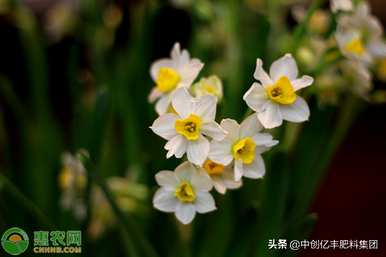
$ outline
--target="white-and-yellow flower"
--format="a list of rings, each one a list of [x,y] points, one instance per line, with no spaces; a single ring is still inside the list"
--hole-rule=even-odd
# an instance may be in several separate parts
[[[330,0],[330,7],[332,11],[332,12],[337,13],[335,12],[341,11],[348,12],[353,10],[353,5],[352,0]]]
[[[84,200],[84,195],[87,183],[87,177],[86,170],[83,164],[79,158],[68,153],[64,153],[62,157],[62,169],[60,172],[58,179],[59,187],[61,191],[61,196],[60,203],[63,208],[67,210],[71,210],[74,214],[75,218],[79,220],[83,220],[86,216],[87,210]]]
[[[210,177],[202,169],[198,169],[188,162],[184,162],[176,168],[174,172],[170,171],[160,171],[155,177],[157,182],[161,187],[154,196],[153,201],[154,207],[159,210],[170,213],[174,212],[177,219],[184,224],[188,224],[194,219],[196,212],[201,213],[205,213],[213,211],[216,209],[215,202],[212,196],[209,192],[213,186]]]
[[[219,77],[215,75],[213,75],[208,77],[200,79],[200,81],[196,83],[192,86],[194,94],[196,97],[200,97],[206,95],[212,95],[216,97],[220,102],[223,96],[223,86],[221,81]]]
[[[191,59],[188,51],[184,49],[180,50],[180,44],[176,42],[171,52],[171,57],[158,60],[153,63],[150,69],[151,76],[156,85],[152,90],[149,96],[149,101],[152,102],[157,101],[155,108],[158,114],[161,115],[167,112],[170,106],[172,93],[178,88],[182,87],[189,88],[204,65],[200,60],[195,58]]]
[[[370,13],[370,6],[364,2],[359,4],[353,13],[343,15],[339,17],[337,30],[335,36],[341,52],[347,57],[351,59],[359,60],[367,64],[371,64],[374,58],[381,58],[386,57],[386,45],[383,39],[383,29],[378,19]]]
[[[274,140],[270,134],[266,133],[259,133],[263,128],[261,124],[257,121],[256,115],[251,115],[239,125],[235,120],[229,119],[224,119],[221,123],[221,125],[227,133],[227,136],[221,141],[212,140],[209,156],[209,159],[217,163],[224,165],[230,165],[234,160],[234,179],[239,182],[242,177],[257,179],[263,177],[265,173],[265,165],[261,154],[269,149],[278,143],[278,141]]]
[[[151,128],[155,133],[168,141],[164,148],[168,150],[167,157],[175,156],[180,159],[186,153],[189,161],[197,165],[201,166],[208,156],[209,150],[209,141],[205,136],[218,140],[225,138],[225,132],[215,121],[217,99],[213,96],[208,95],[198,98],[193,98],[189,93],[186,88],[179,88],[173,95],[172,106],[177,114],[171,113],[164,114],[155,120]]]
[[[234,177],[234,173],[231,165],[227,165],[227,166],[215,162],[209,159],[207,159],[202,166],[203,170],[211,177],[213,185],[217,192],[222,193],[220,194],[225,194],[227,189],[236,189],[241,187],[242,185],[242,180],[236,181]]]
[[[280,126],[284,120],[295,122],[302,122],[308,120],[310,113],[309,108],[305,100],[296,94],[296,91],[309,86],[313,83],[313,78],[305,75],[298,79],[298,68],[296,63],[291,54],[287,54],[274,62],[270,68],[270,76],[263,69],[263,63],[261,59],[257,59],[254,76],[260,83],[255,82],[245,94],[243,98],[249,107],[256,112],[259,120],[265,128],[272,128]]]

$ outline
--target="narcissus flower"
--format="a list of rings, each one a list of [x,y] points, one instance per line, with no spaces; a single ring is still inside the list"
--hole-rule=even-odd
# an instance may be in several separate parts
[[[152,64],[150,71],[151,76],[156,85],[152,90],[149,96],[149,101],[152,102],[157,101],[155,108],[158,114],[161,115],[167,112],[171,102],[171,95],[176,89],[182,87],[189,88],[204,65],[200,60],[195,58],[191,59],[188,51],[184,49],[181,51],[179,43],[176,43],[171,52],[171,58],[160,59]]]
[[[209,192],[213,186],[210,177],[202,169],[198,169],[188,162],[184,162],[176,168],[174,172],[170,171],[161,171],[155,175],[156,181],[161,187],[154,196],[153,200],[153,204],[156,209],[166,212],[174,212],[177,219],[184,224],[188,224],[194,219],[196,212],[201,213],[205,213],[213,211],[216,209],[214,200]]]
[[[236,181],[239,181],[242,176],[254,179],[263,177],[265,173],[265,165],[261,154],[269,149],[278,143],[278,141],[272,139],[271,135],[267,133],[259,133],[263,128],[261,124],[257,121],[256,115],[251,115],[239,125],[237,122],[231,119],[226,119],[221,122],[221,126],[228,133],[224,140],[218,141],[212,140],[209,158],[215,162],[224,165],[230,165],[234,160],[234,177]]]
[[[256,112],[259,120],[265,128],[272,128],[280,126],[284,120],[295,122],[302,122],[308,120],[310,113],[309,108],[305,100],[296,94],[296,91],[311,85],[313,82],[313,78],[309,76],[303,76],[298,79],[298,68],[296,63],[291,54],[287,54],[274,62],[270,68],[270,76],[263,69],[263,63],[261,59],[257,59],[254,76],[260,83],[255,82],[245,94],[243,98],[249,107]]]
[[[193,98],[189,93],[186,88],[179,88],[173,95],[172,106],[176,113],[169,113],[162,115],[154,121],[153,125],[150,127],[155,133],[168,141],[164,148],[168,150],[167,159],[174,155],[179,159],[186,153],[189,161],[197,165],[201,166],[208,156],[209,150],[209,144],[208,140],[205,136],[218,140],[225,138],[225,132],[215,121],[217,99],[213,96],[208,95],[198,98]]]
[[[342,15],[338,20],[338,27],[335,36],[342,53],[349,58],[359,60],[367,64],[371,64],[374,58],[381,58],[386,57],[386,45],[383,39],[383,29],[378,19],[370,13],[370,9],[367,3],[362,3],[357,6],[354,13]]]
[[[203,78],[192,86],[195,96],[200,97],[206,95],[212,95],[216,97],[220,102],[223,96],[223,88],[221,80],[215,75],[206,78]]]
[[[202,166],[203,170],[207,173],[208,173],[212,180],[214,188],[216,189],[216,191],[222,194],[225,194],[227,189],[236,189],[241,187],[242,186],[242,182],[240,181],[236,181],[234,177],[234,173],[232,168],[231,165],[227,165],[227,166],[217,163],[209,159],[207,159]]]
[[[345,12],[352,11],[353,9],[353,5],[352,0],[330,0],[330,7],[332,11],[332,12],[345,11]]]
[[[63,208],[69,210],[73,212],[76,219],[81,220],[85,218],[87,210],[84,200],[84,196],[85,190],[87,183],[87,177],[86,170],[78,155],[77,157],[69,153],[64,153],[62,157],[62,169],[59,174],[58,181],[59,187],[62,192],[61,195],[60,203]]]

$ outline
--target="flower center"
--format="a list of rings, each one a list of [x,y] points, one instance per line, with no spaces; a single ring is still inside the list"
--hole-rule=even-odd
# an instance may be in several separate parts
[[[345,50],[350,53],[353,54],[359,55],[359,56],[364,54],[365,52],[365,48],[363,44],[363,42],[360,38],[356,38],[352,40],[345,45]]]
[[[70,168],[64,166],[61,171],[58,179],[59,185],[59,187],[63,190],[65,190],[69,188],[73,179],[73,174]]]
[[[225,167],[224,166],[224,165],[219,164],[208,159],[204,162],[203,167],[208,174],[211,175],[221,175],[223,172]]]
[[[175,191],[175,194],[176,198],[182,202],[187,203],[191,203],[195,201],[196,197],[196,195],[192,186],[188,182],[184,181],[182,181]]]
[[[211,85],[213,84],[204,83],[202,87],[203,90],[209,94],[216,95],[217,97],[218,93],[216,89],[215,86]]]
[[[175,128],[178,133],[182,135],[187,139],[193,141],[198,139],[200,134],[201,125],[202,123],[201,118],[193,114],[186,118],[187,119],[176,120],[175,124]]]
[[[287,105],[293,104],[296,100],[297,96],[290,81],[289,80],[286,76],[282,76],[277,80],[275,84],[272,85],[267,87],[266,90],[268,95],[271,100],[280,104]]]
[[[158,75],[156,81],[156,85],[158,90],[164,93],[170,92],[176,88],[181,79],[180,76],[177,71],[171,68],[167,67],[161,67],[158,73]]]
[[[233,155],[236,160],[241,160],[244,164],[248,164],[252,163],[255,157],[255,149],[256,145],[252,138],[248,137],[247,137],[238,141],[233,145],[232,150]]]

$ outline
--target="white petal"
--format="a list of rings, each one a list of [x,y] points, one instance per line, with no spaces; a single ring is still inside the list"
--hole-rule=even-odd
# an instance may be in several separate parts
[[[235,120],[231,119],[223,119],[220,124],[223,129],[227,132],[226,138],[231,140],[233,141],[238,139],[239,135],[240,126]]]
[[[180,54],[179,59],[177,63],[178,63],[178,66],[182,66],[188,63],[189,63],[190,59],[190,55],[189,52],[185,49],[183,49]]]
[[[243,166],[243,176],[248,178],[255,179],[262,178],[265,174],[265,166],[263,158],[258,154],[256,154],[255,157],[254,161],[251,164]]]
[[[234,172],[232,169],[228,168],[226,168],[223,173],[222,176],[223,181],[226,188],[229,189],[236,189],[241,187],[242,186],[242,182],[241,180],[237,181],[235,179]]]
[[[291,81],[296,79],[298,75],[298,70],[297,65],[294,59],[291,54],[287,54],[282,57],[273,63],[270,68],[270,74],[271,78],[273,81],[277,81],[280,77],[285,76]]]
[[[194,219],[196,212],[195,208],[193,204],[186,204],[179,202],[177,205],[175,213],[176,218],[182,223],[184,224],[188,224]]]
[[[178,86],[181,87],[190,87],[191,85],[198,75],[201,69],[203,68],[204,64],[198,59],[193,59],[183,65],[178,67],[178,71],[181,77],[181,80]]]
[[[256,144],[257,145],[262,146],[271,147],[277,144],[278,142],[277,140],[273,140],[273,136],[267,133],[258,133],[253,136],[253,139]]]
[[[185,180],[186,181],[191,181],[191,178],[193,174],[197,172],[197,170],[190,162],[186,161],[181,164],[175,169],[175,174],[177,178],[181,181]]]
[[[308,105],[303,98],[302,98],[298,96],[294,104],[288,105],[284,105],[280,106],[280,108],[282,115],[283,119],[292,122],[302,122],[308,120],[310,113],[310,111]]]
[[[200,213],[207,213],[216,210],[215,202],[213,197],[210,193],[206,192],[199,192],[198,191],[197,196],[195,203],[195,207],[197,212]]]
[[[291,83],[294,88],[295,91],[297,91],[303,88],[310,86],[312,83],[313,85],[314,79],[312,77],[305,75],[300,78],[293,81]]]
[[[247,103],[248,107],[257,112],[258,112],[262,111],[265,104],[268,101],[266,92],[263,86],[262,86],[258,83],[255,82],[245,94],[244,93],[243,100]]]
[[[187,152],[187,156],[188,160],[194,164],[201,166],[208,156],[210,148],[210,146],[208,140],[202,136],[197,140],[193,141],[188,141]]]
[[[155,81],[156,81],[160,68],[165,67],[169,67],[174,68],[174,64],[172,60],[164,58],[154,62],[151,66],[150,71],[151,76],[154,82]]]
[[[159,185],[171,190],[175,189],[178,184],[178,180],[174,172],[170,171],[159,171],[155,176],[155,178],[158,184]]]
[[[198,170],[192,174],[191,181],[191,182],[193,186],[196,191],[202,191],[207,192],[211,190],[213,186],[212,183],[211,179],[208,174],[201,169]]]
[[[177,135],[172,138],[172,139],[168,141],[164,148],[164,149],[168,150],[167,157],[168,158],[169,158],[174,155],[177,157],[175,158],[181,158],[183,155],[187,150],[187,143],[185,138],[181,135]]]
[[[172,51],[171,52],[171,57],[177,68],[177,69],[180,67],[184,67],[188,65],[190,61],[190,56],[189,52],[185,49],[181,49],[180,45],[177,41],[173,47]]]
[[[175,122],[177,118],[178,117],[174,114],[164,114],[157,118],[154,122],[150,128],[154,133],[167,140],[171,139],[177,135],[177,133],[175,129]]]
[[[166,190],[163,188],[159,188],[161,189],[158,189],[153,198],[153,206],[157,209],[166,212],[174,212],[176,209],[178,202],[178,201],[175,197],[173,191]]]
[[[216,114],[217,97],[210,95],[205,95],[205,96],[198,98],[194,105],[195,105],[194,110],[193,112],[200,117],[205,122],[207,122],[214,121]]]
[[[190,56],[188,51],[184,49],[181,52],[181,48],[179,43],[176,43],[173,48],[171,53],[171,57],[176,68],[181,78],[181,80],[178,86],[179,87],[190,87],[190,86],[204,65],[199,59],[193,58],[195,59],[190,59]]]
[[[376,40],[369,43],[368,48],[368,49],[372,55],[379,58],[386,57],[386,44],[380,40]]]
[[[235,161],[234,164],[234,177],[235,181],[240,181],[242,177],[244,172],[243,169],[243,163],[240,161]]]
[[[172,94],[172,105],[174,109],[179,115],[180,117],[185,118],[191,114],[193,110],[194,99],[193,98],[190,94],[186,88],[182,87],[175,90]]]
[[[254,78],[259,81],[264,85],[271,85],[274,83],[268,75],[263,68],[263,64],[262,60],[258,58],[256,62],[256,68],[254,74]]]
[[[280,111],[279,105],[278,105],[274,103],[271,102],[267,103],[264,111],[257,113],[258,118],[261,123],[265,128],[270,129],[277,127],[281,125],[283,120],[282,115]]]
[[[158,115],[161,115],[167,113],[167,111],[171,103],[171,100],[170,95],[164,95],[159,98],[159,99],[156,103],[155,108]]]
[[[155,102],[155,101],[163,95],[163,93],[159,91],[155,86],[151,91],[148,97],[148,101],[151,103]]]
[[[201,128],[203,134],[212,138],[217,141],[222,140],[225,138],[227,132],[218,124],[215,122],[214,121],[207,123],[203,124],[202,128]]]
[[[227,189],[224,182],[223,178],[220,176],[212,176],[212,179],[213,185],[216,191],[221,194],[225,194]]]
[[[212,141],[210,146],[209,159],[215,162],[223,165],[227,165],[231,163],[233,159],[233,157],[231,153],[232,149],[232,146],[233,142],[228,139],[226,139],[220,142],[216,141]]]
[[[176,61],[179,60],[181,53],[181,49],[180,44],[181,43],[177,42],[173,45],[173,47],[170,54],[171,58]]]
[[[263,128],[262,124],[258,121],[257,115],[254,113],[248,117],[241,123],[240,128],[240,138],[249,137],[250,137],[256,134],[263,129]]]

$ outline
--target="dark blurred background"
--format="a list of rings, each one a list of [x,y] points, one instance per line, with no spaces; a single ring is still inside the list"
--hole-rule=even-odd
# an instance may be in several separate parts
[[[385,164],[386,160],[386,106],[368,106],[360,115],[333,159],[325,179],[322,183],[310,210],[318,214],[318,221],[310,239],[320,239],[341,240],[345,239],[362,240],[378,239],[380,251],[369,251],[365,252],[355,251],[332,251],[326,252],[320,251],[306,252],[301,256],[369,256],[386,256],[386,168]],[[372,11],[382,21],[384,28],[386,24],[386,1],[380,0],[370,0]],[[384,83],[378,82],[376,86],[386,88]]]
[[[369,106],[360,116],[342,145],[336,154],[324,180],[311,207],[311,211],[317,213],[318,221],[310,239],[351,240],[368,240],[375,239],[379,240],[380,251],[342,251],[332,250],[328,252],[319,251],[306,252],[302,256],[386,256],[386,180],[386,168],[384,164],[386,157],[386,138],[385,134],[386,128],[386,107],[373,107]]]

